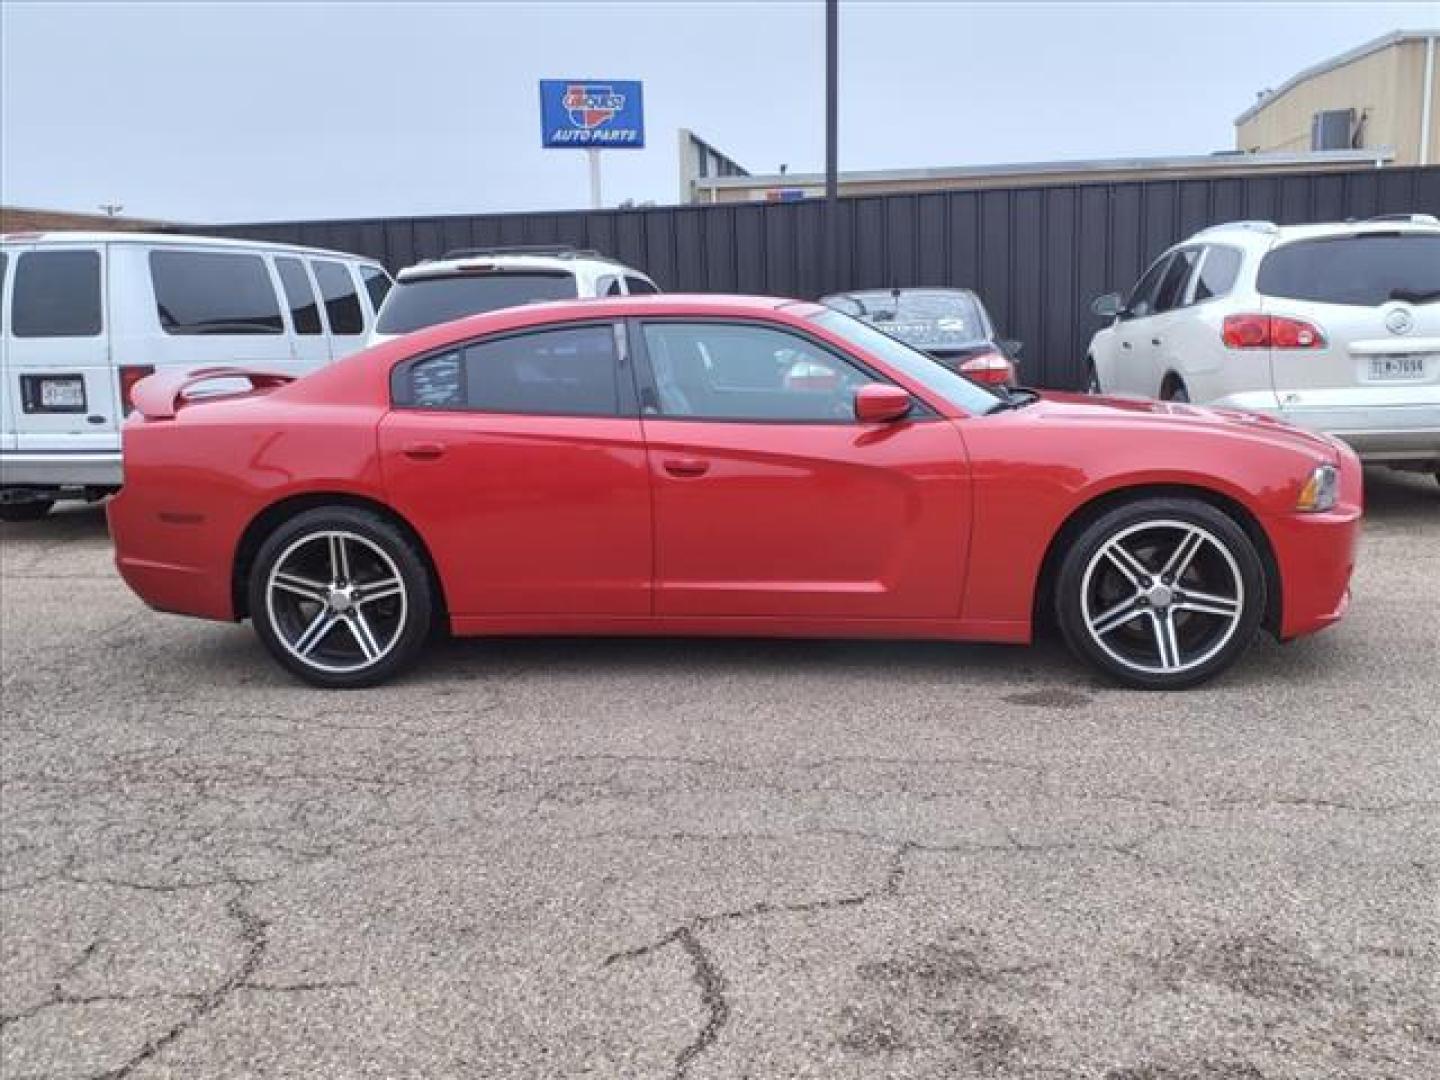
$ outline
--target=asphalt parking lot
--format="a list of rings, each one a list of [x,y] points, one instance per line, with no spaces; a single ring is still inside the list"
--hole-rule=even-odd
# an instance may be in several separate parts
[[[1054,644],[1031,649],[915,644],[564,640],[449,643],[400,684],[360,694],[326,694],[297,686],[265,657],[250,630],[151,614],[114,575],[101,513],[80,509],[0,532],[3,707],[0,711],[0,1052],[5,1080],[45,1077],[1057,1077],[1171,1080],[1440,1076],[1440,487],[1427,478],[1369,474],[1370,516],[1350,615],[1337,629],[1284,648],[1264,640],[1230,676],[1202,691],[1160,696],[1106,688]]]

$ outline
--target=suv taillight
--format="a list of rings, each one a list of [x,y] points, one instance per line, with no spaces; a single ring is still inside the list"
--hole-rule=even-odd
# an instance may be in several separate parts
[[[1321,349],[1327,344],[1320,328],[1302,320],[1259,314],[1239,314],[1225,317],[1222,335],[1225,346],[1234,349],[1274,348],[1281,349]]]
[[[121,412],[122,417],[128,415],[133,408],[133,390],[136,384],[144,378],[155,373],[154,365],[126,365],[119,368],[119,381]]]

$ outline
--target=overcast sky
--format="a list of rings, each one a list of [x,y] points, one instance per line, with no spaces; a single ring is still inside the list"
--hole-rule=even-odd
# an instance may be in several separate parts
[[[572,208],[588,198],[584,153],[540,148],[537,80],[543,77],[644,79],[648,147],[604,155],[605,199],[677,200],[676,129],[689,126],[754,172],[819,171],[824,161],[823,4],[811,2],[476,3],[70,4],[5,1],[0,6],[0,202],[79,210],[119,201],[128,215],[205,222]],[[1440,3],[1051,4],[877,3],[841,0],[841,170],[1204,153],[1233,146],[1233,119],[1266,88],[1304,67],[1390,31],[1440,26]]]

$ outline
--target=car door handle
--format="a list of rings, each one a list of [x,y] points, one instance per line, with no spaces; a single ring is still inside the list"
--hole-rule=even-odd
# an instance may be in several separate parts
[[[1127,350],[1132,349],[1132,345],[1130,341],[1125,340],[1121,343],[1123,348]]]
[[[1162,340],[1158,337],[1154,337],[1152,340],[1152,345],[1156,346],[1160,346],[1162,344]]]
[[[677,477],[696,477],[701,476],[708,472],[709,466],[708,462],[699,458],[691,457],[665,458],[662,463],[666,472]]]
[[[404,445],[403,450],[404,455],[412,459],[420,461],[429,461],[439,459],[443,454],[444,448],[441,444],[430,442],[412,442]]]

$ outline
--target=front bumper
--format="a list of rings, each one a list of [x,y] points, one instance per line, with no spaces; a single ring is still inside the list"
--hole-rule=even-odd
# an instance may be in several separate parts
[[[1288,640],[1324,629],[1344,616],[1350,601],[1350,587],[1360,535],[1363,510],[1363,475],[1358,457],[1345,446],[1337,446],[1342,481],[1336,507],[1327,513],[1290,513],[1269,518],[1264,523],[1275,557],[1281,585],[1281,606],[1278,638]]]
[[[122,456],[120,451],[104,451],[50,452],[0,450],[0,487],[25,486],[39,486],[53,488],[120,487],[122,480]]]

